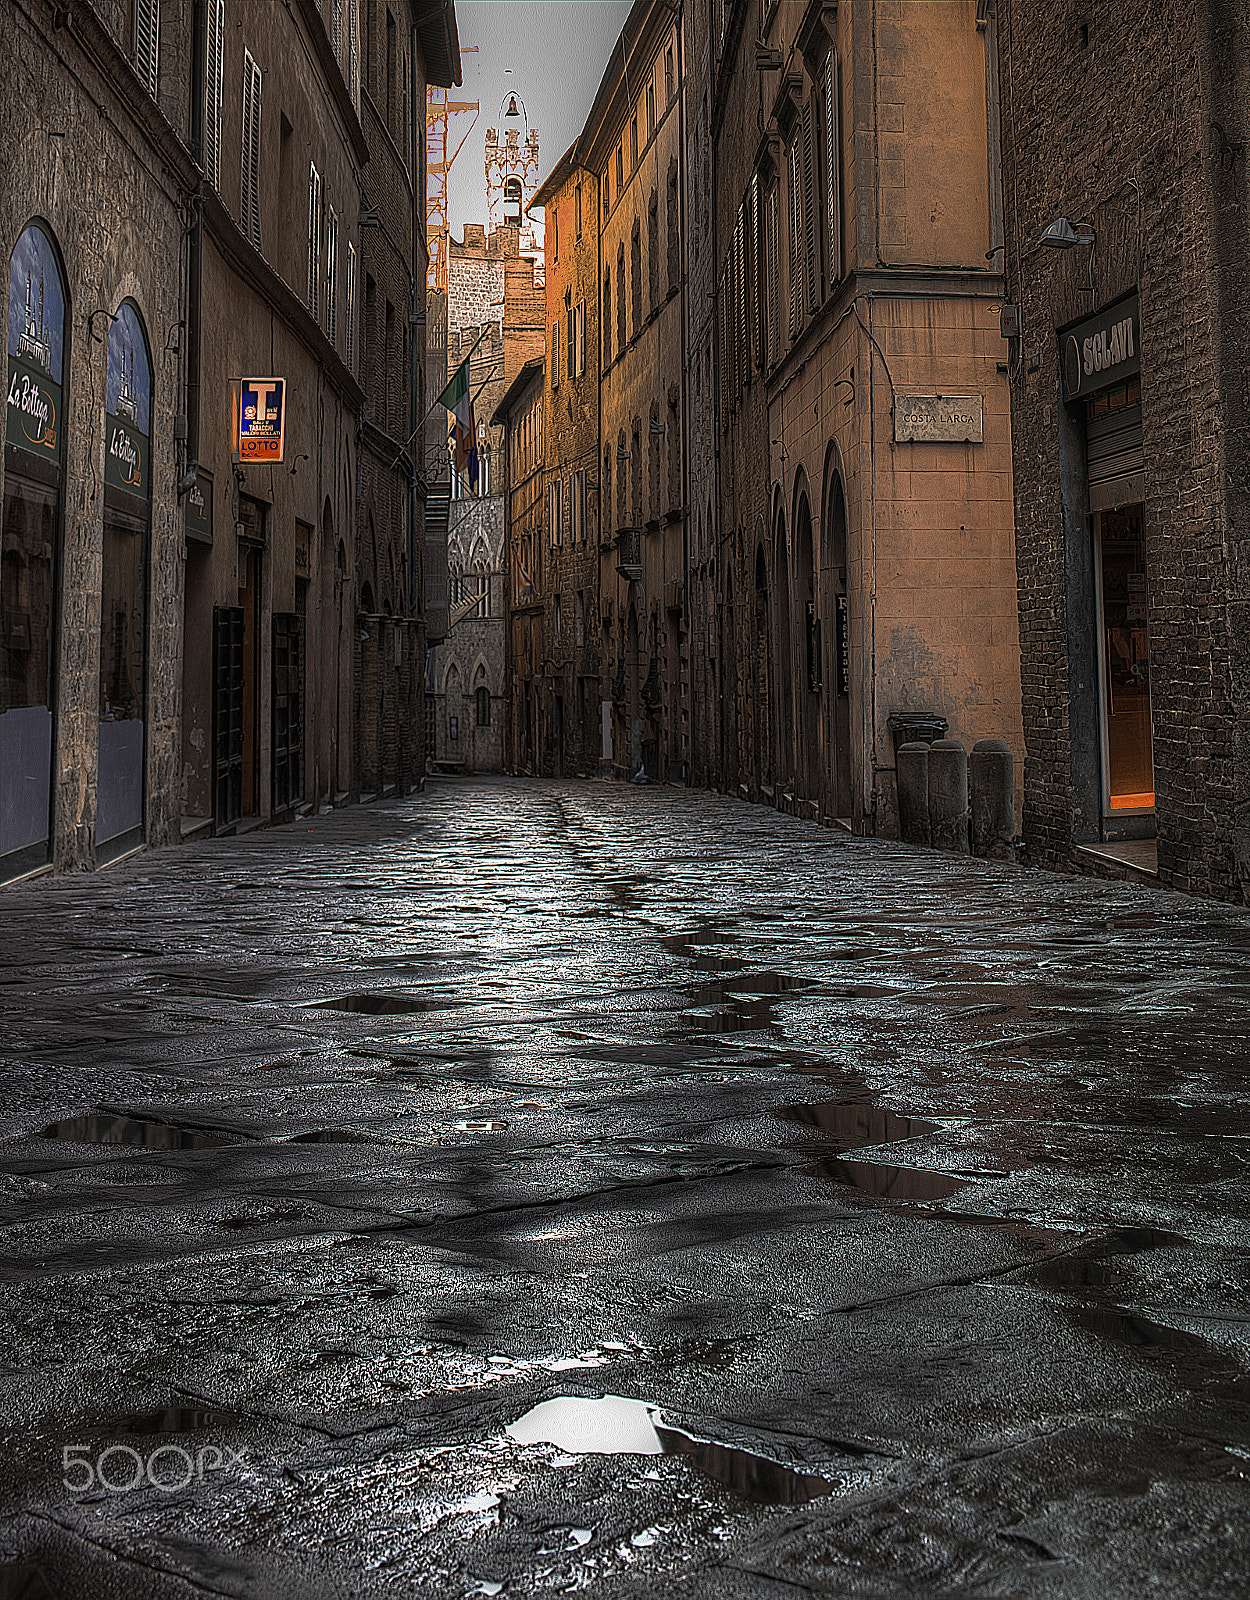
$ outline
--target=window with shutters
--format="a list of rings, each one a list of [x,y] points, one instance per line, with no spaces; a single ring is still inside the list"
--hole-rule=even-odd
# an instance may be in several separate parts
[[[205,129],[203,165],[207,179],[216,188],[220,188],[221,123],[223,94],[224,0],[209,0],[206,52],[205,89]]]
[[[650,309],[654,311],[658,309],[660,293],[658,197],[656,190],[652,189],[650,196],[648,214],[648,292]]]
[[[641,240],[640,222],[635,218],[631,234],[631,292],[632,336],[637,337],[642,325]]]
[[[735,241],[737,260],[738,298],[737,307],[737,335],[739,350],[738,376],[740,393],[750,381],[750,342],[751,325],[749,312],[750,296],[749,266],[750,262],[747,240],[749,215],[745,198],[739,210]]]
[[[576,375],[576,340],[575,313],[570,289],[565,296],[566,344],[567,348],[566,359],[568,376],[573,379]]]
[[[821,201],[821,168],[819,158],[819,109],[817,97],[813,94],[808,97],[803,109],[803,157],[802,228],[805,296],[805,309],[808,315],[814,315],[820,306],[821,246],[823,207]]]
[[[250,242],[259,250],[261,245],[259,194],[260,134],[262,73],[249,51],[245,51],[243,74],[240,225]]]
[[[159,0],[134,0],[133,25],[134,50],[133,57],[136,72],[147,91],[154,99],[157,95],[159,80],[159,43],[160,37]]]
[[[666,106],[672,101],[674,90],[674,57],[673,50],[671,46],[666,49],[665,62],[665,102]]]
[[[580,241],[582,234],[582,186],[579,182],[575,187],[575,207],[574,211],[575,223],[575,238]]]
[[[670,510],[679,511],[681,498],[681,471],[680,434],[678,426],[678,395],[670,390],[667,431],[668,453],[668,505]]]
[[[750,239],[752,294],[751,316],[754,363],[757,369],[762,369],[766,363],[767,326],[765,281],[766,265],[759,174],[752,177],[750,202],[751,212]]]
[[[631,477],[633,525],[637,528],[642,526],[641,420],[638,416],[633,419],[630,455],[630,473]]]
[[[636,115],[631,118],[630,133],[631,174],[637,168],[638,160],[638,120]]]
[[[616,149],[616,183],[618,202],[624,185],[623,166],[623,144]]]
[[[552,261],[558,261],[559,255],[559,230],[558,207],[553,203],[550,209],[550,223],[552,246]]]
[[[843,278],[840,181],[841,150],[840,139],[840,73],[836,52],[831,51],[826,61],[824,78],[825,120],[825,157],[826,179],[825,211],[828,231],[827,270],[830,288]]]
[[[357,0],[347,0],[348,62],[349,90],[353,104],[359,112],[359,56]]]
[[[797,334],[802,318],[804,264],[802,246],[802,176],[801,129],[799,129],[790,148],[789,157],[789,291],[789,331],[791,338]]]
[[[623,429],[618,432],[617,449],[617,489],[618,527],[624,528],[627,524],[627,469],[629,459],[625,449],[626,437]]]
[[[605,534],[611,526],[612,494],[612,448],[610,443],[605,445],[604,451],[603,470],[601,481],[600,502],[603,512]]]
[[[308,227],[308,255],[306,300],[308,308],[314,319],[320,321],[321,239],[322,179],[314,164],[310,163]]]
[[[356,371],[355,301],[356,295],[356,256],[354,247],[349,240],[347,247],[347,255],[344,304],[345,308],[345,357],[348,368],[354,375]]]
[[[775,180],[770,187],[767,202],[767,235],[766,239],[767,275],[768,363],[773,364],[778,359],[780,348],[779,320],[780,316],[779,250],[779,185]]]
[[[552,324],[551,355],[551,387],[554,392],[559,387],[560,375],[560,325],[558,321]]]
[[[649,451],[649,480],[648,484],[650,521],[658,524],[660,516],[661,474],[661,450],[664,434],[663,426],[660,422],[659,402],[652,402],[650,410],[648,433]]]
[[[579,377],[583,376],[586,370],[586,303],[583,298],[578,303],[575,309],[575,321],[576,355],[574,376]]]
[[[605,369],[611,364],[611,273],[609,268],[604,277],[602,308],[601,312],[603,335],[603,364]]]
[[[654,137],[656,125],[656,112],[654,78],[646,85],[647,136],[649,140]]]
[[[618,355],[624,352],[627,343],[626,326],[626,282],[624,245],[618,246],[617,270],[617,345]]]
[[[338,219],[333,209],[328,209],[326,240],[326,331],[331,344],[337,348],[337,299],[338,277]]]

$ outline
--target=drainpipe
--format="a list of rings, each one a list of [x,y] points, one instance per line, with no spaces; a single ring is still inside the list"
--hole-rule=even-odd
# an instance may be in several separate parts
[[[724,537],[722,529],[721,472],[720,359],[719,338],[717,138],[714,132],[716,87],[719,59],[713,42],[716,38],[714,0],[708,0],[708,37],[711,72],[708,133],[711,279],[713,283],[711,329],[713,358],[712,369],[713,445],[715,529],[708,532],[715,539],[719,688],[718,703],[718,722],[719,786],[722,793],[727,791],[725,760],[725,668]],[[732,631],[734,621],[731,614],[728,625]]]
[[[186,385],[186,408],[187,426],[186,459],[188,467],[200,461],[200,424],[203,222],[204,180],[200,176],[193,199],[194,213],[190,239],[188,278]],[[205,159],[204,143],[207,40],[207,0],[194,0],[193,11],[190,87],[191,102],[190,111],[191,152],[203,173]]]

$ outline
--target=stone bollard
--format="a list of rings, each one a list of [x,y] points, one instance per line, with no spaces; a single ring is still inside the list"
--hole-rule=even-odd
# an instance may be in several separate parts
[[[966,855],[969,851],[968,824],[968,755],[961,741],[943,738],[931,746],[928,766],[930,822],[933,848]]]
[[[1014,761],[1010,748],[1002,739],[984,739],[976,742],[969,758],[969,773],[972,819],[972,854],[993,860],[1015,861]]]
[[[927,847],[931,846],[931,835],[928,790],[929,744],[924,742],[909,742],[900,746],[896,755],[896,771],[900,837],[908,844]]]

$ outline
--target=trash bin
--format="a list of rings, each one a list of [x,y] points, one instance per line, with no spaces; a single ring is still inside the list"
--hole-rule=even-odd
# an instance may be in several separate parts
[[[934,713],[921,712],[917,713],[893,713],[888,718],[888,728],[892,736],[897,767],[898,752],[902,745],[913,742],[922,742],[932,745],[935,741],[944,738],[948,725],[947,719]]]

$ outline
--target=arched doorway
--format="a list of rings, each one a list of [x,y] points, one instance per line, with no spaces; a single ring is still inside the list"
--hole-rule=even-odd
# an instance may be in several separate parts
[[[820,609],[818,605],[809,499],[805,482],[798,492],[794,524],[794,584],[797,609],[798,655],[796,676],[798,748],[796,754],[795,781],[805,799],[818,802],[821,786],[820,778],[822,764],[820,708],[822,690],[821,635]]]
[[[762,535],[757,547],[755,569],[755,628],[752,694],[752,762],[756,788],[773,783],[771,693],[772,667],[772,635],[765,548]]]
[[[775,647],[773,659],[773,671],[776,711],[774,749],[774,781],[784,786],[794,782],[796,773],[794,754],[794,664],[792,654],[791,610],[792,600],[784,508],[779,503],[776,512],[773,573],[774,593]]]
[[[152,378],[148,344],[136,306],[127,299],[112,320],[108,336],[99,691],[98,773],[95,836],[98,862],[113,859],[142,841],[144,830],[144,788],[146,677],[146,622],[151,483],[150,452]]]
[[[845,819],[853,817],[850,735],[852,664],[847,566],[847,533],[845,496],[834,450],[826,463],[822,547],[822,609],[829,622],[826,650],[828,665],[825,696],[827,750],[825,780],[834,816]]]
[[[0,654],[0,881],[46,864],[51,851],[52,767],[56,681],[53,647],[60,602],[58,553],[61,541],[64,464],[64,415],[62,402],[68,321],[64,280],[57,248],[42,224],[31,222],[19,236],[10,258],[6,427],[6,463],[0,543],[0,576],[5,624],[5,649]]]
[[[626,746],[628,758],[628,775],[632,776],[637,771],[641,758],[640,652],[638,615],[635,604],[631,601],[627,615],[625,649],[626,681]]]

